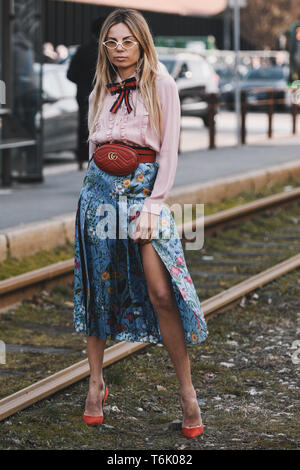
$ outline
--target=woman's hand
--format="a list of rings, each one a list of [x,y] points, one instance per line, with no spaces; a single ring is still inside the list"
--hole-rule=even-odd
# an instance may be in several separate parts
[[[156,235],[159,217],[160,216],[152,213],[145,212],[141,212],[140,216],[137,218],[136,227],[136,231],[134,234],[134,243],[139,243],[143,245],[147,243],[151,243],[152,238]]]

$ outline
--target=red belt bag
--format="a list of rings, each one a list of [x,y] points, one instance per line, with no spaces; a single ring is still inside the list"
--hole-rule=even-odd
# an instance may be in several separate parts
[[[132,173],[137,167],[140,162],[156,162],[156,152],[152,149],[145,147],[132,146],[122,143],[107,143],[105,144],[99,144],[93,155],[94,161],[99,169],[112,175],[123,176]]]

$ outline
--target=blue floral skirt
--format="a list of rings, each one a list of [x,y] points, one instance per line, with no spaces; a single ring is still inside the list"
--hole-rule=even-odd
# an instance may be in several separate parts
[[[150,301],[139,246],[129,234],[134,233],[135,221],[142,209],[146,197],[151,194],[158,170],[158,163],[140,163],[134,172],[125,176],[111,175],[99,169],[91,158],[79,196],[75,227],[74,286],[74,318],[73,325],[76,332],[121,341],[158,343],[163,342],[155,309]],[[159,218],[157,235],[151,242],[170,274],[175,297],[181,316],[186,344],[196,344],[205,340],[208,335],[207,328],[200,302],[187,267],[180,238],[171,211],[167,205],[163,205]],[[112,237],[105,236],[105,230],[108,226],[117,235]],[[105,210],[108,206],[114,210]]]

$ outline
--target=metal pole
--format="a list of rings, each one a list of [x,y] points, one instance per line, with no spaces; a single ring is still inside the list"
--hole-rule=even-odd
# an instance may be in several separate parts
[[[224,50],[230,50],[231,41],[230,40],[230,35],[231,37],[230,30],[230,9],[228,0],[227,1],[226,9],[224,11],[224,33],[223,42],[224,42],[223,46]]]
[[[240,4],[239,0],[234,0],[234,39],[235,61],[235,108],[237,123],[236,122],[237,144],[238,146],[241,145],[241,107],[240,94],[239,73],[238,75],[239,67],[239,62],[240,40]]]

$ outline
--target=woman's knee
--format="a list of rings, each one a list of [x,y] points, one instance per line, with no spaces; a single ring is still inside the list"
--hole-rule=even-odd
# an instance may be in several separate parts
[[[173,297],[171,294],[170,289],[164,288],[157,288],[159,289],[151,290],[149,293],[150,300],[155,309],[161,310],[164,311],[172,310],[173,306]]]

